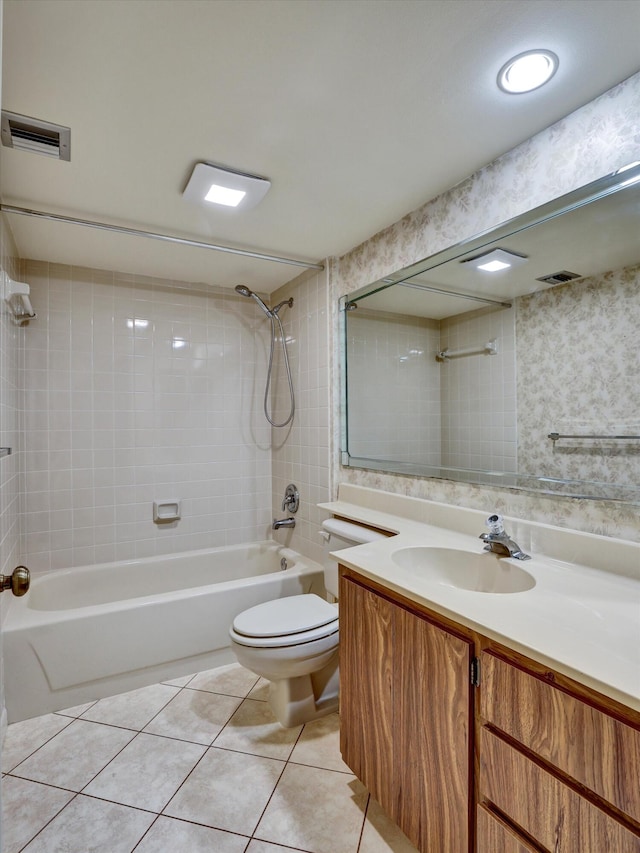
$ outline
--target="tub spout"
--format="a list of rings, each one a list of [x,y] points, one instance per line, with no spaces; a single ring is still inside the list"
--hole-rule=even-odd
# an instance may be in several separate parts
[[[286,518],[284,519],[274,519],[272,525],[272,530],[277,530],[281,528],[295,528],[295,518]]]

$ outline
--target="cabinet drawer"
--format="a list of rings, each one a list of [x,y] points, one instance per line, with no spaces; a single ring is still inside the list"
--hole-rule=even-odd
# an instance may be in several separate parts
[[[535,763],[493,734],[484,727],[481,732],[480,775],[481,800],[490,802],[545,848],[556,853],[603,853],[607,851],[618,853],[640,853],[640,837],[632,832]]]
[[[481,713],[486,721],[524,745],[536,754],[640,823],[640,731],[502,660],[491,653],[482,653],[482,684]]]
[[[477,809],[477,853],[538,853],[537,849],[522,840],[514,831],[499,820],[483,806],[479,805]]]

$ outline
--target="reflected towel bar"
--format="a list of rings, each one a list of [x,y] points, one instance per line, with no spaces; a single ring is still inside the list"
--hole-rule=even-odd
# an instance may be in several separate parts
[[[550,432],[547,437],[555,443],[558,439],[595,439],[636,440],[640,440],[640,435],[578,435],[560,434],[556,432]]]
[[[450,349],[448,348],[437,353],[435,357],[438,362],[446,361],[451,358],[455,358],[463,356],[487,354],[490,355],[495,355],[498,353],[497,340],[491,340],[485,344],[473,347],[458,349]]]

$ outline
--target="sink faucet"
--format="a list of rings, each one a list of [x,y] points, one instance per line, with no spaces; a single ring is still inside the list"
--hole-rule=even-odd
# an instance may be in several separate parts
[[[277,530],[281,528],[295,528],[295,518],[286,518],[284,519],[273,519],[272,528],[273,530]]]
[[[499,555],[506,556],[521,560],[526,560],[531,559],[530,555],[524,553],[520,547],[505,531],[502,517],[495,513],[487,518],[486,523],[490,532],[482,534],[478,537],[485,542],[484,550],[490,551]]]

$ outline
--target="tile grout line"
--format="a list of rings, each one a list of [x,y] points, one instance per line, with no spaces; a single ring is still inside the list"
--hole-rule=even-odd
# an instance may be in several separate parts
[[[70,718],[68,723],[63,728],[56,732],[24,758],[19,761],[11,770],[4,772],[4,775],[12,775],[19,766],[30,758],[63,731],[64,731],[78,718]]]
[[[292,747],[288,757],[284,762],[281,773],[279,775],[275,785],[255,825],[251,834],[251,840],[255,838],[255,833],[259,826],[273,798],[273,797],[290,761],[290,757],[301,737],[306,724],[303,724],[296,740]],[[256,839],[258,841],[263,839]]]

